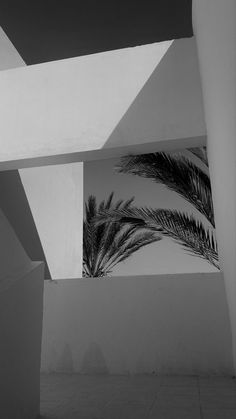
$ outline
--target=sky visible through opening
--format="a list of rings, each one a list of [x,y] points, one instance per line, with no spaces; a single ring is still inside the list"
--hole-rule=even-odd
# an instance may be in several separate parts
[[[139,207],[164,208],[175,209],[193,214],[195,218],[200,219],[207,228],[211,226],[204,216],[199,213],[191,204],[186,201],[175,192],[171,191],[164,185],[155,183],[154,181],[137,176],[117,173],[115,166],[119,162],[119,158],[93,161],[84,163],[84,200],[87,201],[89,195],[95,195],[98,205],[103,199],[107,199],[110,193],[114,190],[114,201],[121,199],[125,200],[134,197],[134,204]],[[218,270],[205,260],[190,254],[178,244],[169,238],[165,238],[160,241],[146,246],[136,252],[124,262],[119,263],[112,271],[111,276],[152,274],[192,272],[213,272]]]

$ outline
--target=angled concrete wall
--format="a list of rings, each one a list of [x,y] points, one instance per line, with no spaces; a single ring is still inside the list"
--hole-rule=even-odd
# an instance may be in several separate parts
[[[32,261],[44,261],[45,265],[45,277],[49,280],[51,278],[46,259],[39,236],[26,195],[18,170],[9,170],[7,171],[0,172],[0,207],[10,223],[27,254]]]
[[[66,372],[120,374],[138,373],[207,374],[232,374],[232,355],[230,343],[230,329],[223,281],[221,275],[213,273],[211,274],[189,274],[127,277],[115,277],[109,280],[88,279],[84,280],[70,280],[45,283],[42,359],[42,371],[47,372],[59,371]]]
[[[159,141],[164,148],[166,140],[173,140],[188,138],[191,142],[193,137],[200,136],[204,136],[206,132],[200,76],[195,40],[194,38],[177,40],[172,43],[164,56],[150,77],[112,133],[106,143],[106,147],[127,146],[131,144],[147,144],[151,149],[151,143],[156,143],[156,147],[159,148]],[[174,149],[174,140],[172,146]]]
[[[14,231],[9,222],[3,213],[0,208],[0,263],[0,283],[8,277],[12,277],[12,274],[16,275],[24,273],[27,270],[31,263],[31,261],[22,246]]]
[[[4,144],[1,149],[1,161],[20,159],[85,151],[102,148],[110,134],[159,62],[171,43],[171,41],[161,43],[97,54],[4,71],[0,72],[0,86],[2,93],[0,105],[1,133],[4,139]]]
[[[18,238],[21,242],[25,250],[32,261],[44,261],[45,265],[45,276],[49,279],[50,275],[47,263],[37,231],[27,199],[18,171],[19,170],[9,170],[5,172],[0,172],[0,207],[9,221],[15,232]],[[22,67],[26,65],[14,46],[0,27],[0,71],[18,67]],[[16,202],[17,204],[17,212],[16,209]]]
[[[61,278],[82,276],[82,239],[83,205],[83,170],[82,163],[64,166],[35,168],[21,171],[13,170],[0,173],[0,196],[4,212],[10,221],[28,254],[32,260],[45,260],[45,275],[47,279],[52,277],[56,279]],[[0,27],[0,70],[6,70],[11,68],[24,67],[25,63]],[[18,112],[22,106],[20,102]]]
[[[83,163],[74,163],[72,164],[24,169],[20,170],[20,175],[33,216],[49,268],[50,274],[52,279],[57,279],[82,277],[82,261],[83,257],[82,252],[83,228]]]
[[[158,147],[159,142],[163,148],[163,142],[188,140],[189,146],[196,145],[205,141],[205,125],[202,107],[201,91],[194,39],[189,38],[146,45],[75,58],[8,70],[0,72],[0,135],[3,140],[0,155],[0,169],[4,169],[50,164],[63,163],[119,153],[120,149],[126,147]],[[9,52],[10,58],[4,55],[5,64],[14,67],[12,63],[13,47],[10,43]],[[18,59],[15,65],[23,66],[22,60]],[[187,145],[177,143],[176,148]]]

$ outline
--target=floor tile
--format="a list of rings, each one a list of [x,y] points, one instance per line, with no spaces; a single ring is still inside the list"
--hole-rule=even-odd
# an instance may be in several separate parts
[[[167,377],[162,377],[161,382],[161,386],[177,386],[190,387],[188,386],[194,387],[198,387],[198,378],[194,376],[195,377],[177,376],[165,376]]]
[[[229,377],[199,377],[198,382],[199,380],[199,386],[200,388],[207,387],[219,387],[232,388],[236,388],[236,379]]]
[[[196,394],[196,396],[183,395],[179,394],[181,395],[167,395],[157,396],[156,403],[157,407],[164,407],[189,408],[195,408],[199,407],[199,398]]]
[[[102,412],[102,418],[105,419],[145,419],[147,418],[148,410],[143,408],[132,407],[125,405],[116,406],[118,405],[114,406],[110,406]]]
[[[196,386],[187,386],[189,387],[183,386],[179,386],[175,385],[177,386],[162,386],[158,389],[157,389],[156,393],[158,396],[161,395],[167,395],[172,396],[177,395],[192,396],[198,396],[199,392],[199,388]]]
[[[232,395],[229,395],[225,393],[226,394],[201,395],[200,396],[200,403],[203,409],[209,409],[214,408],[223,409],[227,409],[231,408],[232,409],[236,409],[236,394]]]
[[[214,419],[227,419],[236,418],[236,382],[229,377],[198,378],[194,377],[184,377],[128,376],[87,376],[72,374],[52,374],[41,376],[41,419]],[[202,410],[204,417],[199,414]]]
[[[236,417],[236,409],[213,409],[209,410],[203,410],[203,419],[235,419]]]
[[[148,417],[148,419],[201,419],[200,411],[198,408],[192,409],[169,408],[164,409],[159,407],[155,407],[152,411]]]

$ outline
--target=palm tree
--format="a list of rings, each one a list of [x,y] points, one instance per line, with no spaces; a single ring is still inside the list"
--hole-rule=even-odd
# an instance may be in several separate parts
[[[112,222],[105,220],[99,223],[96,222],[98,215],[104,211],[123,210],[128,210],[133,202],[133,198],[126,201],[120,200],[113,204],[113,193],[111,193],[106,201],[102,201],[98,206],[94,195],[90,195],[85,206],[85,218],[83,224],[83,277],[102,277],[107,276],[118,263],[123,262],[135,252],[147,245],[161,240],[161,236],[155,232],[146,229],[140,230],[141,224],[137,219],[135,225],[128,222],[119,222],[119,220]]]
[[[113,221],[127,222],[128,219],[132,226],[142,222],[142,228],[146,228],[160,233],[173,239],[184,246],[191,254],[199,256],[205,259],[219,269],[217,246],[214,231],[215,226],[209,174],[184,156],[175,154],[171,155],[167,153],[159,152],[140,155],[130,155],[122,158],[116,168],[119,173],[131,174],[147,178],[157,183],[162,183],[171,190],[176,192],[195,207],[208,221],[211,225],[209,229],[200,221],[186,213],[174,210],[166,209],[139,208],[131,207],[124,209],[117,209],[113,211],[105,211],[100,217],[100,221],[107,219]],[[201,148],[193,148],[188,150],[193,154],[208,168],[208,164],[206,152],[206,147]]]

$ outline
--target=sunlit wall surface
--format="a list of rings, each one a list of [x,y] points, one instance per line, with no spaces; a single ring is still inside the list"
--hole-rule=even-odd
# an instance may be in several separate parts
[[[52,279],[73,278],[82,276],[82,234],[83,200],[83,163],[73,163],[73,164],[24,169],[20,170],[20,174],[34,220],[42,245]]]

